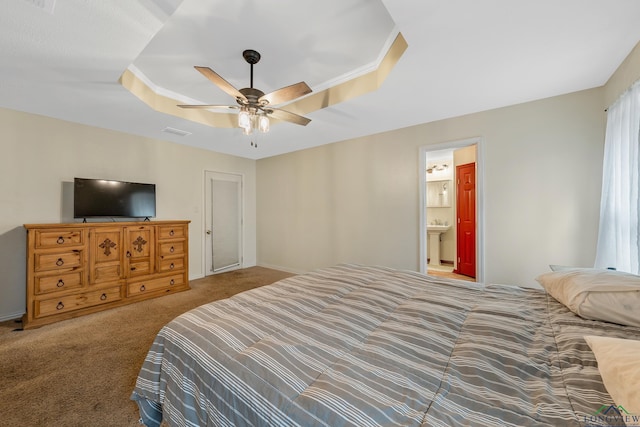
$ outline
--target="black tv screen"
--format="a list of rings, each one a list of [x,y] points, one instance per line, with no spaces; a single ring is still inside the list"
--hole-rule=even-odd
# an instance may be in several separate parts
[[[74,218],[105,217],[150,218],[155,216],[156,207],[155,194],[155,184],[148,184],[96,179],[74,178]]]

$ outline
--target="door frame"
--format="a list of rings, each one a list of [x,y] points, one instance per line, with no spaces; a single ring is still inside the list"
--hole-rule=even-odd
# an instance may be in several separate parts
[[[224,172],[215,170],[204,170],[202,180],[203,184],[202,193],[203,197],[202,201],[203,205],[202,214],[202,228],[201,232],[202,240],[202,261],[203,277],[244,268],[244,237],[245,233],[244,226],[245,211],[244,186],[245,176],[241,173]],[[240,259],[238,265],[215,272],[208,270],[207,247],[207,217],[210,212],[211,206],[207,206],[207,179],[210,174],[224,175],[238,177],[240,181],[240,206],[239,213],[240,217],[239,254]]]
[[[444,150],[450,149],[455,150],[473,145],[477,146],[476,155],[476,248],[476,261],[477,273],[476,282],[485,282],[485,226],[484,181],[484,171],[485,167],[484,162],[484,139],[481,137],[475,137],[461,140],[457,140],[427,145],[419,147],[419,167],[418,171],[419,187],[419,267],[421,273],[426,274],[427,270],[427,243],[426,192],[426,158],[428,152]]]

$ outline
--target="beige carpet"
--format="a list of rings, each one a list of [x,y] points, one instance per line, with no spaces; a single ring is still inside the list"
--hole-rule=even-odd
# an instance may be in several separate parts
[[[254,267],[191,281],[191,290],[61,322],[26,331],[14,331],[21,323],[0,322],[0,427],[61,426],[104,427],[139,426],[137,405],[129,400],[139,369],[156,334],[162,326],[179,314],[205,303],[224,298],[240,292],[277,281],[292,274],[259,267]]]

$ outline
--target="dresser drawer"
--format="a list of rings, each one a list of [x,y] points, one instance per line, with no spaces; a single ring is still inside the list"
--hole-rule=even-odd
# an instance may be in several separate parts
[[[26,268],[26,312],[22,318],[23,329],[39,327],[47,324],[189,289],[188,273],[189,259],[189,220],[165,220],[156,222],[148,221],[130,221],[51,224],[25,224],[27,249]]]
[[[129,263],[129,269],[128,276],[131,277],[145,275],[152,273],[151,262],[149,261],[137,261]]]
[[[78,310],[84,308],[108,303],[120,300],[121,296],[120,286],[109,288],[73,295],[69,295],[57,298],[38,300],[35,301],[35,317],[43,317],[71,311]]]
[[[161,259],[159,265],[159,271],[164,272],[175,271],[184,269],[185,264],[184,261],[184,257],[178,257],[174,258]]]
[[[59,274],[52,276],[39,276],[35,277],[35,294],[43,294],[52,292],[63,291],[82,287],[84,282],[83,277],[83,273],[79,271],[69,273]]]
[[[36,253],[35,256],[34,272],[61,269],[66,269],[80,267],[82,264],[82,250],[73,250],[73,251],[49,253]]]
[[[40,249],[59,247],[65,247],[81,245],[84,243],[84,234],[82,230],[78,229],[61,229],[59,230],[35,230],[35,248]]]
[[[182,238],[186,237],[186,227],[181,225],[177,226],[158,226],[158,239],[161,240]]]
[[[159,245],[159,254],[160,256],[184,254],[184,241],[177,241],[175,242],[164,242]]]
[[[173,287],[178,287],[184,284],[184,274],[177,274],[160,278],[156,278],[138,282],[130,283],[128,287],[128,294],[129,296],[142,294],[163,289],[169,289]]]
[[[96,266],[93,270],[93,277],[91,278],[91,282],[106,282],[118,280],[122,277],[120,264],[106,264]]]

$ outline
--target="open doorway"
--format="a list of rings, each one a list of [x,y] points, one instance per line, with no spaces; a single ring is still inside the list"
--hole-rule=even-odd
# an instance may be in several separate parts
[[[480,137],[466,140],[456,141],[421,147],[420,154],[420,271],[424,273],[473,281],[484,281],[484,275],[483,202],[482,204],[483,187],[482,172],[483,168],[482,143]]]

